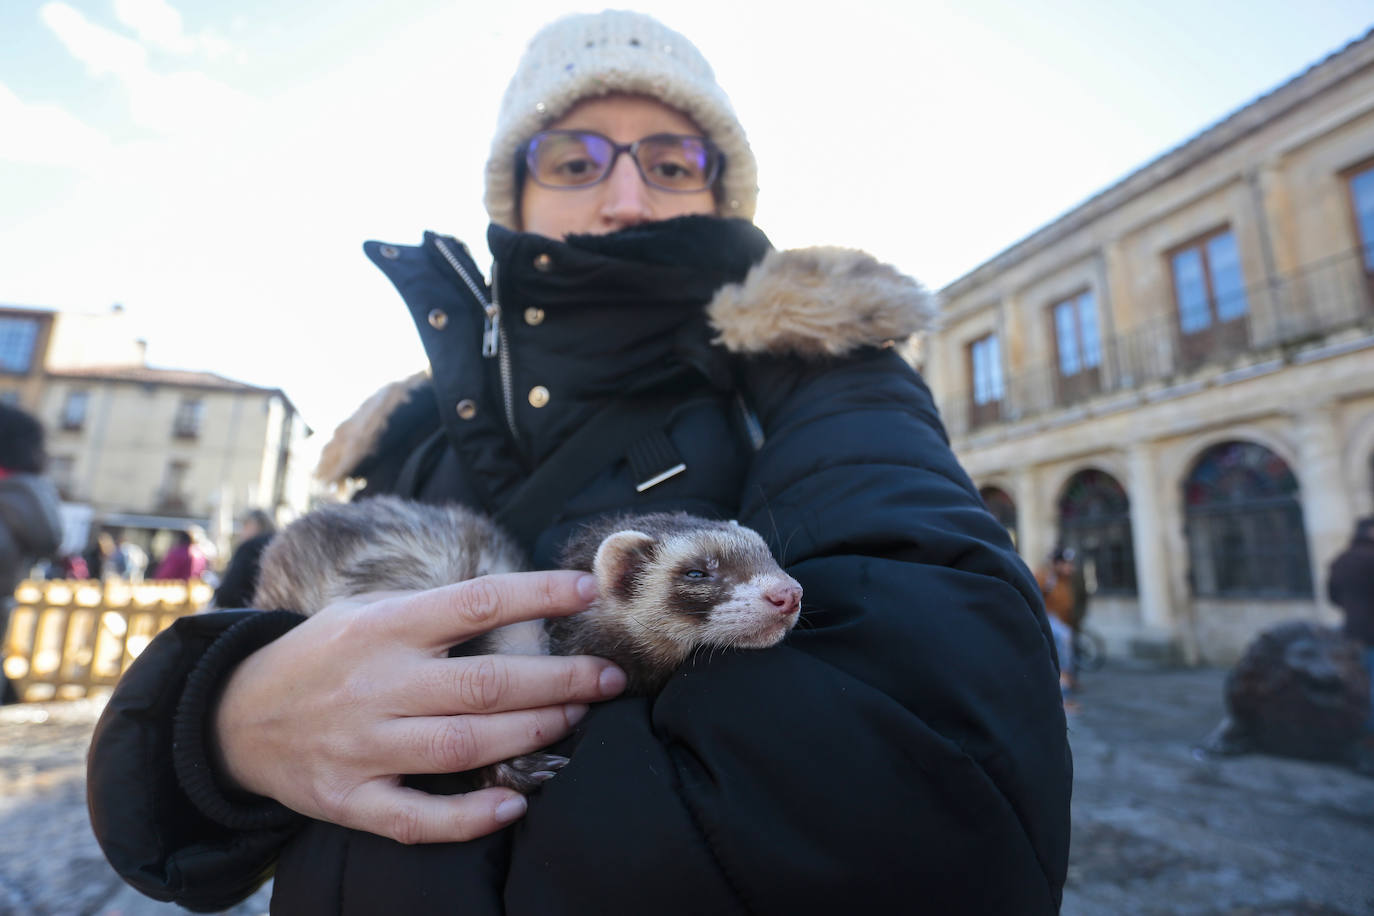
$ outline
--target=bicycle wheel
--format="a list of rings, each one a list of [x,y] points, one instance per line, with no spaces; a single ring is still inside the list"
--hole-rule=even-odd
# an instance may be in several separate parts
[[[1090,673],[1100,670],[1105,662],[1106,652],[1104,639],[1097,633],[1085,630],[1081,630],[1076,633],[1074,642],[1076,667],[1078,671]]]

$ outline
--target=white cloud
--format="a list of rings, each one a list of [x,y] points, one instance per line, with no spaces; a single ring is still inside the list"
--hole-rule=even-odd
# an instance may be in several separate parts
[[[55,34],[73,56],[84,64],[93,76],[115,76],[123,80],[134,79],[148,70],[147,53],[136,41],[116,34],[92,23],[79,12],[65,3],[49,2],[40,9],[41,19]]]
[[[6,126],[0,133],[0,160],[42,165],[51,165],[88,169],[105,159],[111,151],[111,143],[103,133],[87,125],[66,111],[55,106],[26,103],[4,84],[0,84],[0,123]]]
[[[229,43],[207,30],[192,36],[186,33],[180,12],[164,0],[114,0],[114,12],[119,21],[133,30],[143,43],[158,50],[180,55],[190,55],[199,52],[213,59],[230,51]]]
[[[73,56],[95,76],[114,76],[128,92],[131,112],[137,125],[166,134],[182,134],[203,130],[230,129],[254,108],[251,98],[194,70],[162,74],[152,68],[146,48],[140,43],[94,23],[65,3],[51,2],[41,7],[40,16]],[[154,11],[137,26],[144,41],[176,43],[185,38],[181,31],[179,13],[156,0],[120,0],[143,12]],[[158,7],[172,17],[169,26],[166,15],[156,15]]]

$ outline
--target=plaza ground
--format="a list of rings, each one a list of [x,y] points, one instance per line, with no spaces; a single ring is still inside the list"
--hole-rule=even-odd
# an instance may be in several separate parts
[[[1063,916],[1127,916],[1153,914],[1192,916],[1363,916],[1374,911],[1374,782],[1339,767],[1259,756],[1200,760],[1193,749],[1221,718],[1224,672],[1212,669],[1176,670],[1131,667],[1109,661],[1106,669],[1084,678],[1081,711],[1069,720],[1076,767],[1072,851]],[[7,916],[171,916],[183,910],[144,899],[113,875],[91,837],[84,806],[84,751],[99,704],[82,702],[0,707],[0,914]],[[255,916],[268,910],[265,891],[230,911],[235,916]]]

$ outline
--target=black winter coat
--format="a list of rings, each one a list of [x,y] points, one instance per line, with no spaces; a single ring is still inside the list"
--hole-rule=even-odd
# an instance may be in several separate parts
[[[1374,647],[1374,523],[1363,522],[1349,546],[1330,565],[1328,580],[1328,596],[1330,601],[1342,609],[1344,616],[1344,633],[1370,647]]]
[[[331,825],[299,822],[272,801],[225,797],[212,780],[200,728],[214,689],[234,662],[294,622],[290,614],[219,614],[188,618],[158,637],[123,679],[95,734],[89,770],[92,823],[111,863],[142,892],[197,908],[223,907],[245,895],[278,860],[274,909],[284,913],[819,913],[901,911],[1032,914],[1057,911],[1067,862],[1071,767],[1048,627],[1035,583],[951,453],[926,386],[885,342],[911,333],[922,294],[908,279],[854,251],[772,252],[752,225],[689,217],[603,237],[562,242],[492,229],[498,309],[485,310],[480,275],[458,242],[429,234],[420,247],[366,246],[405,297],[427,346],[433,377],[382,391],[339,431],[321,463],[327,474],[367,477],[367,489],[500,511],[533,468],[609,400],[670,395],[661,430],[615,456],[526,543],[541,567],[576,524],[606,511],[676,509],[735,519],[761,532],[805,591],[802,622],[780,647],[694,659],[656,696],[599,703],[566,743],[573,762],[536,795],[517,826],[471,843],[410,847]],[[636,487],[679,463],[687,469],[637,493]]]
[[[36,561],[55,555],[61,542],[62,528],[58,508],[59,500],[56,488],[46,477],[25,473],[10,473],[0,470],[0,624],[4,621],[3,614],[16,587]],[[0,638],[4,629],[0,627]]]

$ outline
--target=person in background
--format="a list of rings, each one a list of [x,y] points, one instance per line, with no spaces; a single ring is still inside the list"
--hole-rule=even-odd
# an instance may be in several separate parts
[[[1036,577],[1045,605],[1059,658],[1060,670],[1060,684],[1066,708],[1072,711],[1077,709],[1077,673],[1075,663],[1074,637],[1077,625],[1081,618],[1080,609],[1086,605],[1081,599],[1087,594],[1077,570],[1075,552],[1070,548],[1058,548],[1051,555],[1047,564],[1037,570]]]
[[[127,562],[125,556],[120,553],[114,537],[109,531],[101,531],[97,536],[95,543],[88,551],[86,556],[89,576],[95,579],[127,579]]]
[[[275,533],[275,523],[268,513],[260,509],[253,509],[244,513],[239,522],[238,544],[231,556],[220,583],[215,591],[212,605],[214,609],[249,608],[257,581],[261,554]]]
[[[142,582],[148,563],[147,553],[135,543],[129,540],[123,534],[117,538],[117,549],[120,564],[124,571],[125,578],[131,582]]]
[[[57,577],[70,580],[87,580],[91,578],[91,574],[85,556],[79,553],[64,554],[59,558],[57,566]]]
[[[42,475],[46,462],[43,427],[36,418],[17,407],[0,404],[0,648],[6,637],[15,588],[37,561],[50,557],[59,549],[62,536],[58,493],[52,482]],[[0,672],[0,702],[9,703],[18,699],[10,682]]]
[[[187,529],[175,533],[174,542],[158,565],[153,575],[154,579],[198,579],[205,573],[207,566],[206,557],[196,544],[193,534]]]
[[[1343,632],[1363,646],[1366,668],[1370,672],[1371,688],[1371,712],[1365,728],[1366,736],[1362,750],[1370,762],[1374,762],[1374,516],[1358,519],[1351,541],[1345,550],[1332,561],[1328,573],[1328,599],[1343,612]]]

